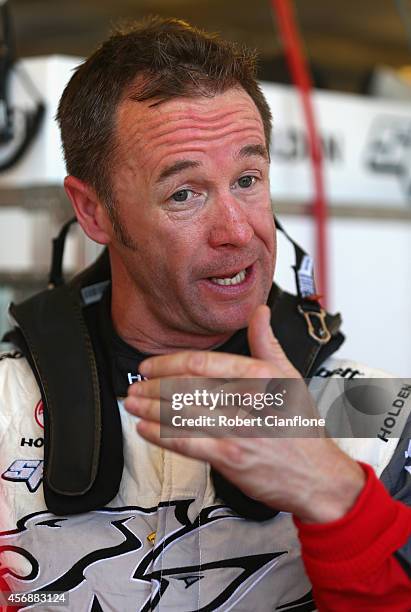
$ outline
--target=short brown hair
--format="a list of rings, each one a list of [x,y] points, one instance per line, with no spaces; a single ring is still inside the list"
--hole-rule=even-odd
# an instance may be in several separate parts
[[[154,103],[181,96],[213,96],[235,86],[241,86],[252,98],[262,118],[267,146],[269,148],[271,132],[271,112],[256,79],[256,53],[236,44],[222,40],[218,36],[205,33],[178,19],[151,18],[123,29],[119,29],[93,53],[85,62],[78,67],[65,89],[60,101],[57,116],[61,131],[64,154],[68,173],[88,182],[112,212],[113,198],[110,173],[115,159],[115,122],[117,108],[126,95],[137,101],[153,99]],[[141,77],[136,86],[137,77]]]

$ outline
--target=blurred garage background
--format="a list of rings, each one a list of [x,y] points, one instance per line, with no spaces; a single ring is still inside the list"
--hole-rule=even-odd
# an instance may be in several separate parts
[[[64,220],[72,215],[61,185],[64,173],[58,133],[53,119],[58,99],[72,69],[103,40],[118,21],[137,19],[152,14],[182,18],[195,25],[256,48],[260,53],[259,76],[274,113],[271,183],[274,210],[287,230],[309,252],[316,255],[328,308],[342,313],[347,340],[340,353],[402,376],[411,376],[411,0],[330,0],[297,0],[287,3],[294,11],[294,17],[302,39],[302,49],[315,89],[311,98],[316,120],[318,141],[321,145],[326,209],[318,210],[308,134],[299,91],[294,85],[287,60],[289,51],[281,30],[281,23],[269,0],[74,0],[2,0],[1,11],[8,9],[10,20],[3,14],[0,60],[0,336],[9,327],[6,305],[46,286],[51,240]],[[85,266],[99,251],[76,230],[71,234],[66,261],[68,275]],[[294,292],[293,253],[290,244],[280,237],[276,282]],[[7,126],[7,107],[12,120]]]

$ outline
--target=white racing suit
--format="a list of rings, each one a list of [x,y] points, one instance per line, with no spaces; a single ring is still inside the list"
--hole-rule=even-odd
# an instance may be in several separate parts
[[[274,518],[264,522],[255,522],[241,518],[215,498],[208,465],[152,446],[137,435],[135,428],[136,418],[127,413],[119,400],[124,441],[124,470],[119,492],[107,507],[83,514],[56,516],[48,512],[44,501],[42,479],[44,438],[40,392],[26,359],[17,354],[10,354],[0,360],[0,570],[1,588],[14,592],[64,591],[68,596],[61,608],[77,612],[158,610],[183,612],[211,610],[253,612],[315,610],[309,579],[304,571],[296,529],[289,514],[281,512]],[[384,435],[366,439],[345,438],[337,441],[348,454],[371,465],[380,476],[388,464],[398,462],[398,439],[385,439]],[[319,374],[326,383],[319,394],[319,411],[324,413],[328,386],[333,381],[353,376],[357,379],[383,377],[382,373],[351,362],[329,359],[320,369]],[[38,607],[43,611],[60,609],[45,602]],[[406,422],[405,412],[396,424],[402,429]],[[402,466],[396,471],[407,469],[408,459],[401,458]],[[393,378],[393,394],[400,383]],[[21,606],[30,610],[29,602]]]

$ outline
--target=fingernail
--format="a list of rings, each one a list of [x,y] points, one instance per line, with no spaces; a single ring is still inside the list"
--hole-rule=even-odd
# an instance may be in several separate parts
[[[138,433],[140,434],[144,434],[145,431],[147,431],[147,423],[143,420],[141,420],[137,423],[136,428]]]
[[[127,411],[132,412],[133,410],[133,402],[131,397],[127,397],[124,401],[124,406]]]

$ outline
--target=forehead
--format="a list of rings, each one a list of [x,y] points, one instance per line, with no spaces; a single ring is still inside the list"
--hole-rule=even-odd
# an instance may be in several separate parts
[[[176,98],[156,104],[151,101],[138,102],[128,99],[124,100],[119,107],[117,117],[117,143],[120,153],[126,156],[142,155],[142,162],[144,166],[152,162],[159,164],[163,157],[188,151],[204,151],[207,146],[217,145],[222,143],[239,147],[243,144],[259,143],[265,145],[265,139],[263,123],[259,112],[250,96],[241,88],[234,88],[212,97]]]

